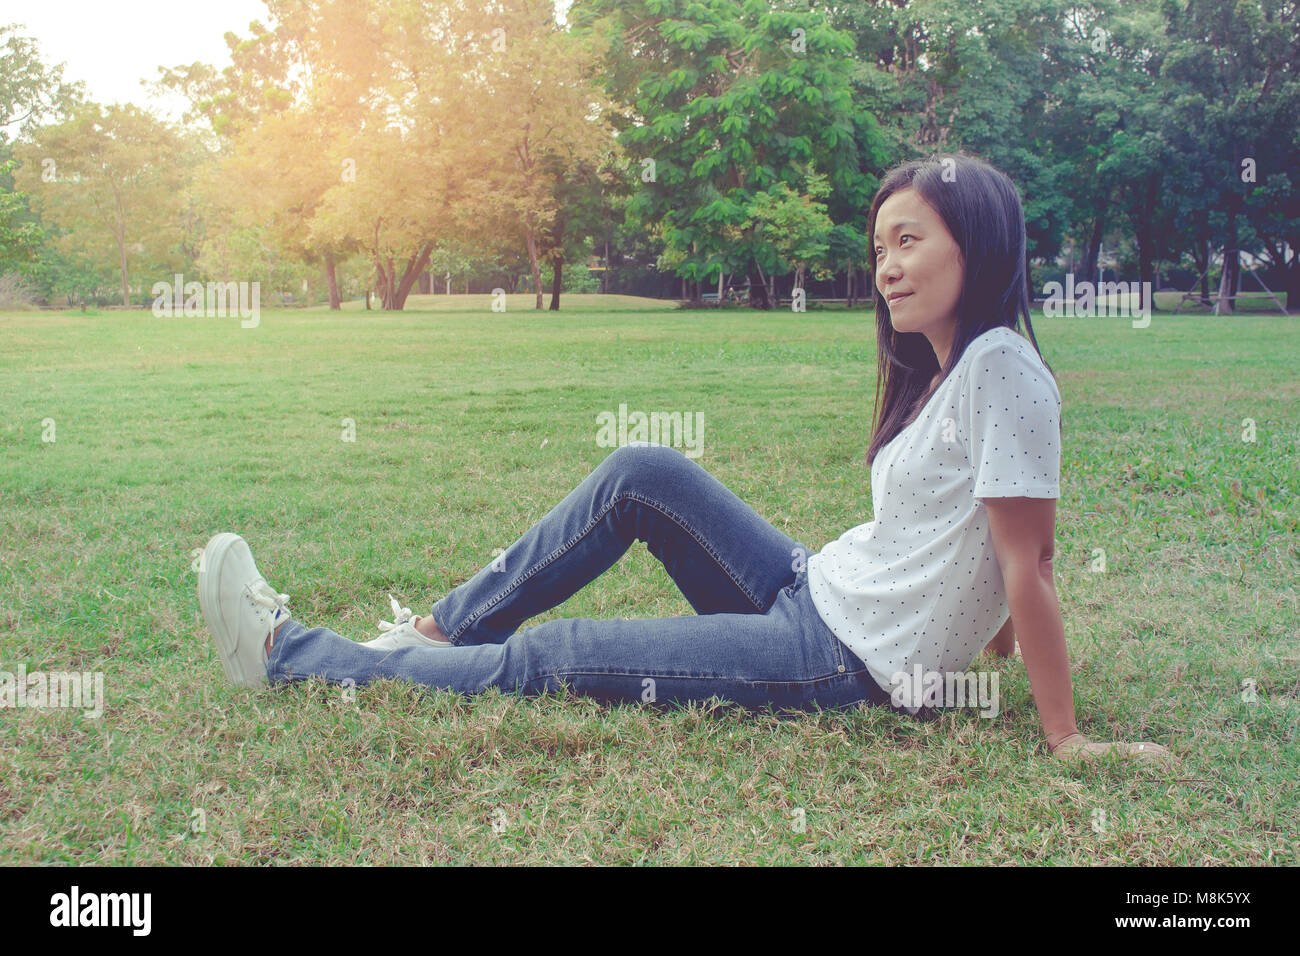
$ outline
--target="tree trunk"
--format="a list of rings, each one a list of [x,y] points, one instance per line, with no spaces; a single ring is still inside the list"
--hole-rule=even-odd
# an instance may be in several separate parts
[[[1208,309],[1212,306],[1209,289],[1210,249],[1208,233],[1208,226],[1203,224],[1193,245],[1193,260],[1199,274],[1200,298],[1201,304]]]
[[[1136,238],[1139,254],[1140,289],[1144,290],[1149,287],[1154,291],[1154,247],[1155,243],[1153,221],[1157,197],[1157,177],[1149,176],[1144,186],[1143,203],[1136,230]],[[1154,309],[1154,293],[1150,305]],[[1138,303],[1140,308],[1147,303]]]
[[[1292,251],[1291,259],[1289,263],[1283,260],[1284,280],[1284,287],[1286,298],[1286,306],[1288,313],[1300,310],[1300,236],[1293,236],[1287,241]]]
[[[560,305],[560,298],[562,286],[562,277],[563,257],[559,252],[552,256],[553,274],[552,293],[549,310],[555,311],[559,311]]]
[[[128,309],[131,305],[128,278],[128,268],[126,246],[123,235],[116,236],[119,253],[119,265],[123,307]],[[184,296],[183,287],[180,294]]]
[[[375,265],[375,277],[374,286],[375,296],[377,303],[380,308],[386,308],[385,304],[388,299],[387,289],[390,281],[383,262],[378,256],[376,256]]]
[[[382,309],[386,311],[401,311],[412,288],[427,265],[432,245],[428,243],[408,259],[401,278],[397,277],[396,264],[390,256],[385,264],[384,260],[376,259],[376,291]]]
[[[1138,276],[1141,283],[1139,289],[1152,289],[1152,308],[1156,307],[1156,270],[1151,252],[1151,226],[1143,225],[1138,230]],[[1143,220],[1148,223],[1152,220]]]
[[[399,281],[392,260],[389,260],[390,279],[389,284],[389,301],[383,307],[395,312],[399,312],[406,308],[406,300],[411,291],[429,265],[429,255],[433,250],[433,242],[426,242],[415,255],[408,259]]]
[[[396,267],[393,258],[389,257],[386,263],[385,279],[381,303],[381,308],[386,311],[393,311],[396,294]]]
[[[609,244],[607,240],[604,245],[605,249],[604,266],[604,270],[602,274],[601,290],[601,294],[607,294],[608,290],[608,279],[611,266],[609,256]]]
[[[756,261],[751,261],[749,270],[750,288],[750,295],[749,304],[751,308],[767,310],[772,309],[772,301],[769,295],[768,288],[764,281]]]
[[[1235,246],[1229,247],[1225,246],[1223,251],[1224,259],[1216,307],[1218,314],[1231,314],[1235,312],[1235,305],[1233,297],[1238,283],[1239,263],[1238,250]]]
[[[417,255],[413,255],[407,262],[407,270],[402,279],[402,285],[398,285],[398,295],[396,295],[396,308],[406,308],[407,295],[411,294],[411,290],[425,270],[429,268],[429,256],[433,254],[433,242],[426,242]]]
[[[336,262],[332,252],[326,252],[324,258],[325,273],[327,282],[329,298],[329,308],[336,311],[341,309],[341,305],[336,276]]]
[[[1081,281],[1096,282],[1097,278],[1099,251],[1103,230],[1103,217],[1099,211],[1093,222],[1093,226],[1087,246],[1084,252],[1084,260]]]
[[[543,295],[541,285],[540,270],[538,258],[538,250],[535,232],[530,226],[526,230],[526,242],[536,296],[535,309],[543,310]]]
[[[1235,312],[1235,296],[1240,284],[1239,244],[1237,237],[1236,219],[1240,204],[1240,200],[1234,193],[1229,196],[1226,230],[1227,239],[1223,249],[1223,267],[1220,284],[1219,299],[1215,309],[1216,314],[1231,314]]]

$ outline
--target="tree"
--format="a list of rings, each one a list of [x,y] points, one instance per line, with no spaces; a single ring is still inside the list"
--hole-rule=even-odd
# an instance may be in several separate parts
[[[661,264],[696,282],[728,271],[749,275],[751,306],[770,309],[764,274],[778,267],[780,255],[755,212],[767,202],[779,204],[788,193],[807,196],[810,174],[825,174],[833,192],[861,198],[866,175],[859,160],[882,145],[882,139],[851,98],[851,36],[832,28],[823,9],[774,8],[762,0],[588,0],[576,4],[570,14],[577,30],[594,33],[606,51],[608,90],[630,113],[620,124],[619,139],[633,159],[635,193],[628,205],[628,216],[661,232],[663,247]]]
[[[347,178],[347,170],[331,163],[330,125],[321,121],[325,111],[308,100],[310,65],[290,23],[271,30],[254,21],[248,39],[226,34],[233,62],[222,70],[200,63],[160,70],[159,86],[184,92],[193,106],[188,118],[206,120],[220,142],[222,156],[209,191],[209,204],[223,216],[227,236],[237,223],[251,216],[269,230],[264,237],[275,246],[289,251],[304,263],[323,267],[331,310],[341,308],[335,264],[361,245],[353,238],[338,238],[324,245],[312,240],[311,220],[329,187]]]
[[[1284,280],[1288,309],[1300,306],[1300,190],[1300,131],[1295,104],[1300,103],[1300,79],[1294,68],[1300,57],[1297,5],[1293,0],[1243,0],[1228,7],[1200,0],[1189,0],[1183,9],[1169,12],[1170,51],[1162,78],[1171,89],[1170,106],[1163,116],[1172,137],[1183,129],[1195,130],[1196,142],[1180,141],[1184,149],[1196,149],[1191,160],[1203,181],[1200,237],[1224,250],[1218,306],[1224,311],[1233,312],[1232,298],[1239,283],[1239,251],[1264,253]]]
[[[189,165],[180,135],[167,124],[133,106],[83,104],[66,122],[36,129],[30,143],[20,143],[18,181],[43,216],[64,230],[58,242],[62,251],[83,253],[98,261],[112,262],[119,278],[122,304],[129,307],[132,263],[141,266],[166,262],[182,235],[180,201]]]
[[[1105,117],[1114,121],[1098,125],[1107,136],[1095,171],[1103,193],[1115,199],[1118,216],[1137,243],[1139,280],[1153,288],[1155,262],[1161,245],[1157,222],[1159,201],[1171,171],[1177,171],[1177,160],[1166,141],[1161,118],[1168,108],[1168,87],[1159,80],[1168,45],[1159,11],[1122,6],[1109,11],[1104,21],[1095,28],[1092,43],[1108,81],[1104,88],[1112,104]]]
[[[579,162],[573,166],[550,173],[557,210],[550,230],[545,254],[550,263],[552,275],[551,310],[560,310],[564,263],[578,261],[588,254],[597,235],[606,235],[610,231],[616,201],[617,179],[608,165],[599,169],[586,162]]]
[[[29,133],[41,122],[61,119],[84,97],[84,85],[63,80],[63,65],[47,66],[41,57],[35,40],[22,34],[22,26],[11,24],[0,28],[0,275],[11,272],[34,284],[47,297],[58,286],[67,285],[58,278],[76,273],[78,287],[85,286],[84,270],[72,269],[50,244],[49,230],[32,211],[27,194],[16,189],[13,173],[17,163],[12,154],[10,134],[16,137]]]
[[[6,159],[0,166],[0,275],[12,272],[29,278],[47,240],[47,233],[29,210],[27,195],[14,190],[12,173],[17,162]],[[7,152],[7,148],[0,145],[0,156]]]
[[[599,63],[589,38],[570,34],[555,25],[553,0],[514,0],[489,4],[477,17],[478,28],[458,49],[465,119],[469,135],[486,167],[484,187],[478,194],[484,215],[483,224],[505,234],[518,232],[528,253],[537,308],[542,309],[541,260],[548,257],[560,275],[566,244],[566,231],[580,227],[580,220],[594,215],[586,194],[594,201],[604,189],[598,170],[608,163],[617,146],[608,115],[610,107],[594,79]],[[552,308],[558,309],[558,294],[552,294]]]
[[[42,61],[35,39],[21,34],[23,27],[15,23],[0,27],[0,143],[5,142],[6,128],[13,128],[17,137],[28,133],[42,121],[56,119],[65,115],[84,98],[84,83],[63,80],[63,65],[48,66]]]
[[[798,195],[784,183],[778,183],[775,189],[757,194],[749,207],[752,218],[741,224],[741,229],[753,227],[759,239],[770,243],[779,255],[779,269],[795,269],[794,289],[803,289],[805,273],[811,268],[815,273],[823,273],[829,261],[830,239],[833,227],[826,213],[825,203],[819,202],[830,192],[824,175],[809,174],[807,194]]]
[[[277,208],[296,212],[306,225],[304,250],[363,249],[374,265],[376,290],[385,309],[398,309],[428,266],[436,242],[452,236],[486,245],[517,229],[528,246],[535,280],[556,211],[548,171],[568,169],[599,154],[589,144],[601,142],[597,124],[586,120],[597,97],[581,74],[589,68],[576,44],[553,26],[549,5],[541,2],[477,4],[462,0],[366,0],[345,4],[321,0],[267,0],[278,26],[264,42],[255,37],[241,72],[222,87],[203,71],[195,72],[196,86],[251,136],[273,125],[259,118],[269,98],[258,99],[289,61],[288,109],[301,112],[300,132],[315,123],[324,137],[306,149],[307,174],[300,182],[286,176]],[[316,161],[327,157],[328,184],[316,174]],[[293,148],[287,116],[282,129],[285,150]],[[260,139],[249,155],[268,148]]]

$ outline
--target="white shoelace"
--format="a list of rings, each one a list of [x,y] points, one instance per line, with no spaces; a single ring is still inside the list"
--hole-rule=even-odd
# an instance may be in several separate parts
[[[381,620],[378,625],[381,632],[386,632],[396,629],[412,619],[412,612],[410,608],[402,607],[399,603],[390,593],[389,596],[395,621],[391,622]]]
[[[277,592],[264,580],[260,580],[251,588],[251,598],[254,604],[273,612],[282,611],[288,614],[289,595]]]
[[[277,592],[263,579],[254,584],[251,589],[250,598],[253,604],[270,612],[271,616],[270,632],[272,636],[282,613],[285,618],[291,617],[288,605],[289,595]]]

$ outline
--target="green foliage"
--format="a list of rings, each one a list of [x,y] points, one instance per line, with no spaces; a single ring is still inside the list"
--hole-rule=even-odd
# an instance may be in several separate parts
[[[307,271],[365,250],[394,303],[418,272],[518,276],[521,255],[533,275],[556,258],[579,264],[586,243],[618,262],[621,274],[658,267],[701,284],[727,274],[824,274],[870,264],[865,217],[880,174],[901,160],[954,149],[982,157],[1010,175],[1023,197],[1030,255],[1042,275],[1065,266],[1094,275],[1101,247],[1128,278],[1208,273],[1243,251],[1266,262],[1295,309],[1300,300],[1300,57],[1296,0],[1087,0],[920,0],[890,4],[861,0],[824,5],[802,0],[578,0],[568,12],[569,34],[552,28],[547,0],[486,12],[465,0],[311,0],[277,3],[272,28],[252,23],[247,37],[228,35],[229,67],[197,63],[160,70],[159,87],[186,93],[221,157],[216,165],[189,139],[156,151],[129,111],[91,107],[16,27],[0,27],[0,110],[18,132],[19,184],[0,172],[0,268],[28,278],[43,294],[101,295],[115,282],[124,301],[138,274],[190,270],[252,220],[275,231],[266,241]],[[87,197],[39,179],[37,164],[52,157],[68,175],[127,184],[136,195],[129,218],[93,211]],[[492,17],[510,22],[510,44],[490,51]],[[478,264],[432,258],[455,239]],[[613,118],[619,149],[591,121],[596,113]],[[491,84],[470,67],[490,56],[496,72]],[[101,164],[98,172],[74,169],[82,154]],[[458,106],[439,93],[455,85]],[[339,176],[342,161],[361,177]]]
[[[570,17],[578,29],[595,32],[606,46],[608,92],[630,107],[631,117],[620,129],[620,142],[632,159],[633,191],[627,216],[662,237],[661,266],[693,280],[716,277],[719,271],[781,270],[824,254],[825,235],[834,224],[814,194],[819,175],[833,193],[862,193],[861,155],[876,145],[870,136],[862,143],[853,132],[866,127],[851,92],[851,36],[832,27],[823,11],[814,8],[776,9],[759,2],[644,0],[632,3],[600,0],[575,5]],[[797,221],[802,234],[778,243],[778,221]],[[800,206],[823,217],[815,223],[794,213]]]
[[[14,129],[20,135],[29,132],[42,122],[62,117],[84,97],[84,83],[63,80],[63,65],[49,66],[44,62],[34,39],[21,33],[21,27],[16,24],[0,26],[0,146],[6,142],[7,128]]]

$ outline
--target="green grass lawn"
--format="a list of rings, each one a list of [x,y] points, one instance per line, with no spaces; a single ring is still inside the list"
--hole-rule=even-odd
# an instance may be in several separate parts
[[[989,721],[966,709],[927,724],[869,709],[785,719],[701,706],[666,713],[563,696],[425,694],[394,680],[357,688],[355,702],[321,681],[256,692],[229,687],[199,614],[191,556],[215,531],[237,530],[300,620],[364,640],[377,635],[390,590],[418,613],[491,560],[609,454],[596,444],[596,414],[619,409],[704,413],[704,466],[791,537],[817,548],[872,514],[865,456],[875,383],[874,316],[865,312],[682,312],[649,300],[569,296],[562,313],[532,311],[530,295],[493,314],[486,296],[416,297],[407,312],[266,311],[254,330],[234,319],[157,319],[148,313],[0,314],[0,669],[103,671],[106,705],[100,720],[66,709],[0,711],[0,863],[1032,863],[1229,865],[1300,862],[1298,761],[1300,401],[1296,318],[1155,315],[1145,330],[1122,318],[1036,320],[1035,330],[1064,396],[1064,452],[1056,566],[1081,731],[1098,739],[1158,740],[1182,758],[1177,770],[1115,762],[1069,766],[1047,755],[1022,661],[1000,662],[1002,714]],[[639,544],[609,573],[534,623],[557,617],[654,617],[692,613],[657,561]]]

